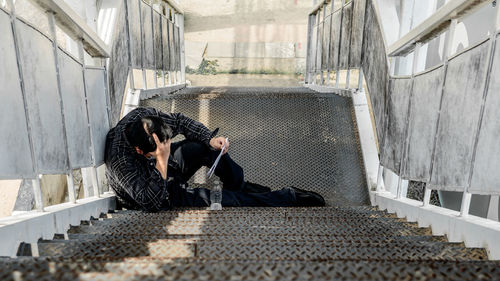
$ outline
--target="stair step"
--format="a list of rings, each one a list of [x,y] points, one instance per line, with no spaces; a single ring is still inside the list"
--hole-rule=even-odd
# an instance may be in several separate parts
[[[154,280],[329,280],[334,279],[341,280],[500,280],[500,262],[483,262],[469,261],[465,262],[443,261],[329,261],[315,262],[293,261],[209,261],[193,259],[154,259],[147,258],[123,260],[119,262],[91,261],[84,259],[44,258],[20,258],[15,260],[6,259],[0,261],[0,280],[13,280],[17,279],[30,280],[101,280],[105,281],[122,280],[137,280],[141,279]]]
[[[127,236],[156,235],[154,236],[167,235],[221,235],[223,236],[245,234],[250,235],[285,235],[292,233],[299,235],[323,235],[346,236],[381,236],[385,235],[390,236],[413,235],[432,235],[430,228],[406,227],[402,225],[392,225],[391,227],[363,225],[354,226],[350,225],[307,225],[293,226],[271,225],[251,225],[247,226],[235,225],[208,225],[204,224],[192,225],[186,224],[184,225],[154,226],[140,225],[140,227],[135,227],[132,225],[125,225],[93,226],[85,225],[71,228],[68,232],[73,233],[102,234],[107,234]]]
[[[352,241],[342,241],[337,244],[321,241],[310,242],[252,241],[236,242],[218,241],[190,242],[171,240],[162,240],[153,242],[103,242],[71,241],[39,243],[39,256],[92,257],[106,257],[115,258],[147,256],[165,258],[181,258],[194,257],[210,259],[245,259],[322,260],[334,260],[338,259],[351,260],[378,260],[382,259],[393,260],[403,259],[408,260],[416,259],[479,260],[486,260],[487,256],[483,249],[467,249],[460,243],[422,242],[407,241],[403,242],[390,242],[378,241],[359,243]]]
[[[42,243],[51,242],[83,241],[92,242],[108,242],[131,243],[143,243],[161,241],[180,241],[188,243],[201,242],[217,242],[221,241],[234,242],[253,242],[268,241],[269,243],[276,242],[323,242],[335,245],[342,243],[348,243],[352,244],[356,243],[363,244],[383,242],[384,243],[411,242],[419,243],[426,242],[447,242],[446,236],[369,236],[355,236],[307,235],[300,235],[290,234],[277,236],[275,235],[250,235],[222,236],[213,235],[211,236],[187,235],[150,236],[143,235],[138,237],[130,236],[116,236],[104,234],[103,235],[83,234],[69,234],[69,240],[52,240],[42,241]]]

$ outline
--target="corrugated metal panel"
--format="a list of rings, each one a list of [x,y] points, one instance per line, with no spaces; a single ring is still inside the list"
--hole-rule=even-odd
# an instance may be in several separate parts
[[[53,48],[52,42],[46,37],[32,27],[27,25],[17,19],[17,27],[20,45],[20,53],[22,61],[23,78],[24,82],[33,139],[35,150],[35,155],[38,166],[39,173],[48,173],[46,174],[65,172],[68,168],[67,157],[65,148],[63,124],[63,118],[61,113]]]
[[[85,97],[83,74],[81,65],[63,51],[59,50],[58,55],[61,89],[64,107],[64,113],[67,136],[67,142],[71,168],[75,168],[88,167],[92,165],[90,135],[89,136],[88,120]]]
[[[109,130],[109,124],[106,105],[105,77],[105,73],[103,69],[88,68],[86,71],[86,85],[88,101],[88,105],[91,129],[92,139],[94,147],[94,157],[96,166],[100,165],[104,163],[104,153],[106,136]]]
[[[403,146],[406,134],[405,133],[407,116],[411,86],[412,82],[410,78],[403,78],[399,79],[391,79],[389,83],[388,110],[384,144],[382,152],[382,157],[381,161],[383,166],[399,174],[402,157]]]
[[[0,178],[35,178],[32,159],[25,113],[15,48],[11,25],[9,16],[4,11],[0,10],[0,34],[2,34],[2,40],[0,40],[0,84],[2,88],[0,95],[1,102],[0,107],[1,116],[0,121],[0,140],[1,138],[0,153],[1,157],[0,164]]]
[[[468,185],[473,146],[477,127],[484,88],[488,62],[489,43],[486,42],[469,50],[450,60],[447,71],[437,135],[436,149],[431,179],[431,184],[442,190],[461,191]]]
[[[405,172],[403,177],[414,180],[428,182],[430,178],[430,171],[439,111],[439,107],[442,93],[443,80],[444,78],[443,65],[429,72],[414,77],[413,92],[410,111],[411,117],[409,121],[408,136],[408,152]]]

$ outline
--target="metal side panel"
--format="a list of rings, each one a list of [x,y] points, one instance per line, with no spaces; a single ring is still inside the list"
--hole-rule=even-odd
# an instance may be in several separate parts
[[[170,66],[169,70],[172,71],[175,69],[175,49],[174,38],[175,40],[174,31],[174,24],[170,21],[168,21],[168,34],[169,40],[168,38],[169,44],[170,62]]]
[[[52,42],[38,31],[27,25],[21,21],[17,20],[16,24],[18,33],[20,53],[22,63],[23,77],[28,107],[28,111],[35,150],[35,155],[38,166],[38,172],[50,174],[63,172],[67,170],[68,166],[64,140],[63,119],[60,108],[60,101],[58,91],[56,71],[53,48]]]
[[[418,75],[414,77],[413,92],[410,111],[411,117],[409,121],[408,134],[408,152],[406,161],[406,168],[403,174],[405,178],[413,180],[428,182],[430,178],[431,163],[439,111],[440,99],[441,101],[443,78],[444,80],[443,65],[429,72]]]
[[[316,60],[316,66],[317,66],[316,70],[319,71],[323,69],[323,65],[322,61],[323,57],[323,42],[325,38],[324,39],[323,33],[324,27],[323,29],[323,24],[320,24],[318,27],[318,46]]]
[[[337,11],[333,13],[332,22],[331,39],[330,37],[331,42],[330,47],[330,58],[329,56],[330,61],[329,68],[334,70],[337,68],[339,61],[340,36],[341,12],[341,10],[337,10]]]
[[[496,46],[488,89],[488,94],[486,99],[484,113],[477,148],[471,185],[469,191],[473,193],[486,194],[500,194],[500,173],[497,173],[500,169],[500,114],[499,110],[500,106],[500,36],[496,37]]]
[[[162,34],[162,50],[163,66],[163,70],[168,71],[170,67],[170,58],[169,49],[168,32],[169,34],[168,25],[168,21],[166,18],[162,17],[161,16]]]
[[[349,59],[349,66],[352,67],[357,68],[361,67],[361,54],[363,38],[363,33],[365,14],[366,0],[355,0],[354,3],[352,23],[352,29],[350,50]]]
[[[162,39],[161,20],[161,16],[158,12],[154,11],[153,12],[153,20],[154,38],[154,42],[155,62],[156,68],[154,69],[161,70],[163,67],[162,46]]]
[[[3,37],[0,41],[0,84],[3,88],[0,92],[0,112],[2,112],[0,120],[0,137],[2,145],[0,145],[0,178],[35,178],[32,159],[24,106],[15,48],[10,18],[4,11],[0,10],[0,33]]]
[[[155,69],[154,45],[153,35],[152,20],[152,7],[142,1],[141,2],[142,29],[142,39],[144,43],[144,51],[143,55],[144,59],[143,64],[143,68],[150,69]]]
[[[373,3],[369,2],[370,3],[367,7],[367,11],[365,20],[364,37],[362,50],[364,55],[362,63],[371,103],[374,116],[377,136],[379,144],[382,144],[385,113],[386,89],[388,81],[388,66],[382,32],[376,16],[376,11],[374,10]]]
[[[310,70],[311,72],[315,72],[317,68],[316,69],[317,58],[316,60],[317,56],[316,56],[318,51],[317,40],[317,27],[318,26],[314,25],[311,30],[311,35],[310,39],[311,41],[311,46],[312,50],[310,54],[310,62],[311,60]]]
[[[109,130],[109,125],[106,104],[105,77],[104,69],[98,69],[88,68],[86,71],[86,85],[90,120],[92,139],[94,147],[94,165],[98,166],[104,163],[104,153],[106,136]]]
[[[67,140],[70,163],[72,169],[90,166],[92,164],[91,153],[91,146],[88,125],[88,116],[87,116],[82,66],[71,57],[61,50],[58,50],[58,58],[61,86],[64,108],[64,114],[67,134],[68,138]]]
[[[138,69],[142,68],[142,40],[141,29],[140,16],[139,12],[140,10],[139,6],[140,0],[127,0],[128,18],[129,31],[130,41],[130,50],[132,67]]]
[[[322,69],[327,71],[328,67],[328,63],[330,43],[330,39],[331,19],[331,15],[325,19],[323,39],[322,50]]]
[[[174,52],[175,61],[175,66],[174,70],[179,71],[180,69],[180,32],[179,28],[175,25],[174,26],[174,34],[175,38],[174,41],[175,49],[174,47],[175,53]]]
[[[388,111],[385,138],[383,145],[381,162],[384,167],[390,169],[399,175],[403,146],[405,138],[405,131],[411,86],[411,78],[399,78],[389,80]]]
[[[462,191],[468,184],[472,154],[483,94],[488,63],[489,41],[487,41],[453,58],[449,63],[447,71],[443,95],[440,119],[438,127],[435,156],[431,178],[431,184],[441,190]]]
[[[341,44],[340,49],[339,65],[341,69],[347,69],[349,62],[349,57],[351,40],[352,20],[353,6],[352,2],[345,6],[343,11],[342,30],[341,38],[340,43]]]

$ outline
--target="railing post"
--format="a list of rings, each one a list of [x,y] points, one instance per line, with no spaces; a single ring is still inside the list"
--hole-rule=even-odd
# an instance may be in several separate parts
[[[43,200],[40,182],[40,176],[42,175],[37,175],[37,177],[36,178],[32,180],[34,196],[36,207],[37,210],[41,212],[45,211],[44,210]]]
[[[72,203],[76,203],[76,198],[77,198],[75,190],[74,181],[72,173],[71,173],[67,175],[67,183],[68,197],[70,202]]]
[[[384,167],[380,164],[379,163],[377,178],[377,182],[376,191],[378,192],[382,191],[383,183],[383,175]]]
[[[359,70],[358,79],[358,91],[363,91],[363,70],[360,66]]]
[[[460,213],[460,214],[461,217],[465,217],[469,215],[469,211],[471,200],[471,198],[472,194],[466,191],[464,191],[462,198]]]
[[[430,188],[426,186],[425,189],[423,201],[423,207],[426,207],[430,205],[430,201],[432,189],[430,189]]]
[[[308,34],[307,49],[306,64],[305,79],[305,83],[307,84],[311,84],[312,82],[312,76],[313,54],[313,46],[312,37],[313,27],[315,20],[315,15],[311,13],[308,17]]]

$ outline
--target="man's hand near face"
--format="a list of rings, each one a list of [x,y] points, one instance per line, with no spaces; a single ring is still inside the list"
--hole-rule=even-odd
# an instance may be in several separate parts
[[[167,179],[168,158],[169,160],[171,139],[165,140],[164,142],[160,142],[156,134],[154,132],[152,135],[155,141],[156,145],[156,150],[153,152],[151,152],[151,155],[156,158],[156,169],[160,172],[163,179]]]
[[[218,137],[216,138],[212,138],[210,141],[210,143],[211,147],[217,150],[221,150],[224,145],[225,145],[225,148],[223,154],[227,153],[229,146],[229,141],[226,142],[226,138],[222,137]]]

